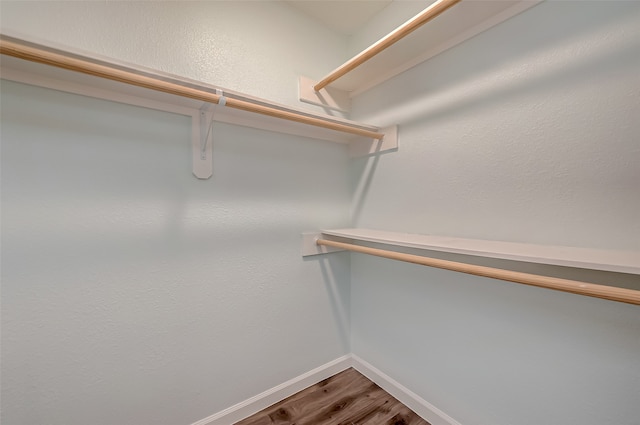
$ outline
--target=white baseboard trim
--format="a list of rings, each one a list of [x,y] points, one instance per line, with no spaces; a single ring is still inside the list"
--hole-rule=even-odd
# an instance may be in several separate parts
[[[455,420],[364,360],[353,354],[348,354],[332,361],[237,404],[208,417],[193,423],[192,425],[232,425],[296,393],[336,374],[352,367],[386,391],[432,425],[462,425]]]
[[[432,425],[461,425],[461,424],[396,381],[373,366],[352,353],[351,357],[352,361],[352,367],[382,388],[416,413]]]
[[[302,390],[349,368],[352,366],[352,359],[350,354],[341,357],[270,389],[263,392],[257,395],[208,417],[193,423],[192,425],[231,425],[256,413]]]

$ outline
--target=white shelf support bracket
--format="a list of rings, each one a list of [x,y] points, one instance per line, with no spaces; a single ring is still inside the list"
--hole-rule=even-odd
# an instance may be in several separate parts
[[[398,125],[392,125],[394,126],[387,127],[380,130],[384,135],[383,139],[379,140],[373,139],[360,139],[352,141],[349,146],[349,154],[352,158],[372,155],[394,150],[398,149]]]
[[[317,240],[325,237],[321,232],[306,232],[302,234],[302,256],[304,257],[329,253],[334,252],[345,251],[342,249],[331,247],[317,245],[316,242]]]
[[[192,140],[193,162],[193,174],[199,179],[208,179],[212,176],[213,168],[213,109],[211,104],[205,103],[196,114],[192,116]]]

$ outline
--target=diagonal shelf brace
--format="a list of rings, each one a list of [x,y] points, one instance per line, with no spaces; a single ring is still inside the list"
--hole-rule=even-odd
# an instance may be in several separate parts
[[[192,149],[193,171],[194,176],[203,180],[208,179],[212,176],[213,162],[212,155],[213,151],[212,147],[213,143],[212,138],[213,109],[211,104],[205,103],[196,114],[192,115]]]

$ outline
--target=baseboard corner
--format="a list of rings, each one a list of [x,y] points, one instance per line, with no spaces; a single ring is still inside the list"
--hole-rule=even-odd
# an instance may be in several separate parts
[[[231,425],[256,413],[317,383],[349,368],[352,367],[351,354],[347,354],[294,378],[274,387],[246,400],[205,418],[193,423],[192,425]]]
[[[352,367],[379,386],[432,425],[461,425],[460,423],[390,377],[364,360],[354,354],[351,354]]]
[[[257,395],[210,416],[195,422],[190,425],[232,425],[260,411],[305,389],[337,374],[351,367],[379,386],[432,425],[461,425],[460,423],[361,358],[354,354],[347,354]]]

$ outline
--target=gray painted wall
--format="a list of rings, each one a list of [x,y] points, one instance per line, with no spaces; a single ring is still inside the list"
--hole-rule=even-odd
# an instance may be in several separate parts
[[[191,175],[190,122],[184,117],[2,81],[2,423],[8,425],[71,424],[187,424],[200,420],[350,352],[349,325],[349,255],[331,258],[330,264],[301,261],[300,233],[317,228],[349,226],[348,156],[344,145],[221,124],[214,125],[214,177],[200,182]],[[2,27],[52,42],[61,43],[295,105],[297,73],[343,60],[344,41],[281,3],[211,2],[2,2]],[[313,40],[322,51],[309,59],[306,48]]]
[[[384,230],[594,248],[639,250],[640,244],[640,2],[546,2],[359,96],[354,103],[354,119],[379,123],[400,123],[399,152],[356,162],[352,167],[354,226]],[[352,258],[352,350],[463,424],[518,425],[637,424],[640,413],[640,311],[638,307],[393,262],[354,254]],[[603,283],[638,285],[639,277],[602,273],[592,275]],[[563,276],[591,279],[589,272],[562,270]],[[527,265],[528,271],[557,274],[559,270]]]
[[[333,254],[322,262],[299,259],[300,231],[351,225],[409,232],[611,249],[640,249],[639,142],[640,11],[637,2],[546,2],[358,97],[353,118],[380,124],[400,123],[400,151],[350,163],[341,145],[216,124],[214,178],[203,183],[190,177],[189,125],[184,117],[2,82],[2,422],[12,424],[191,423],[352,351],[464,424],[635,425],[640,384],[640,317],[636,307],[354,255]],[[296,106],[297,75],[323,75],[378,32],[369,27],[349,40],[334,35],[278,2],[2,2],[1,27]],[[638,277],[599,273],[600,282],[638,284]],[[530,271],[588,278],[590,273],[529,266]],[[320,48],[309,56],[309,43]]]

